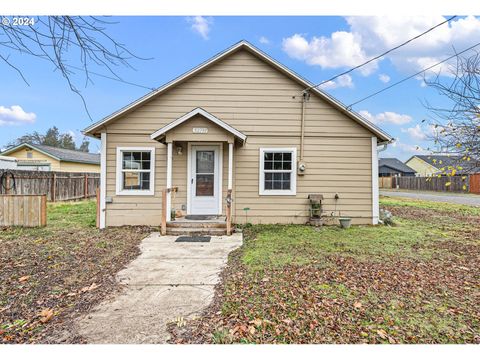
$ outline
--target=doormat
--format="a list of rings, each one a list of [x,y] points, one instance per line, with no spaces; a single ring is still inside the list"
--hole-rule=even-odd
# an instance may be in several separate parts
[[[215,220],[219,217],[215,215],[186,215],[185,218],[187,220]]]
[[[210,242],[211,237],[209,236],[180,236],[174,241],[177,242]]]

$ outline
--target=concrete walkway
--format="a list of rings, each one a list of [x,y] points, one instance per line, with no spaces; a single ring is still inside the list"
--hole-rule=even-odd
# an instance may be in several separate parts
[[[141,241],[141,255],[117,275],[118,282],[125,285],[124,290],[115,298],[100,305],[77,323],[77,331],[90,343],[165,343],[168,339],[166,324],[179,318],[187,319],[198,315],[213,299],[214,287],[219,280],[219,274],[226,264],[228,254],[242,244],[242,234],[235,234],[230,237],[224,236],[215,236],[207,243],[175,243],[177,236],[163,236],[155,233]]]
[[[386,196],[397,197],[403,197],[424,200],[442,202],[452,203],[466,205],[476,206],[480,206],[480,195],[470,194],[461,194],[438,192],[439,193],[431,192],[407,191],[390,191],[380,190],[380,195]]]

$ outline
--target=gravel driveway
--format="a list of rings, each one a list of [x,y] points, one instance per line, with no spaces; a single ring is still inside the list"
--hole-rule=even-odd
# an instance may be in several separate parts
[[[390,191],[380,190],[380,195],[386,196],[399,197],[403,197],[424,200],[442,202],[452,203],[466,205],[476,206],[480,206],[480,195],[470,194],[439,193],[425,192],[420,192],[394,191]]]
[[[117,274],[117,280],[126,287],[116,297],[99,305],[96,309],[78,322],[76,327],[80,335],[89,343],[164,343],[170,338],[165,326],[168,322],[191,318],[199,314],[213,299],[214,287],[219,280],[219,274],[226,263],[228,254],[242,244],[242,234],[234,234],[230,236],[212,236],[210,242],[190,243],[175,242],[177,236],[164,236],[154,233],[142,241],[140,248],[143,253],[126,268]]]

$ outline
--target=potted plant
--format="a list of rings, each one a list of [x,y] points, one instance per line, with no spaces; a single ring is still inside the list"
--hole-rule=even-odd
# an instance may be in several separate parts
[[[341,228],[347,229],[348,228],[351,226],[351,220],[353,220],[349,217],[339,217],[339,220]]]

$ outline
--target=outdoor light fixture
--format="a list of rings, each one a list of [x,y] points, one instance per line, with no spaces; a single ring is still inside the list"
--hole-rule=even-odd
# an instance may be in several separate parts
[[[176,149],[177,153],[177,155],[182,155],[183,153],[183,148],[180,146],[179,145]]]

